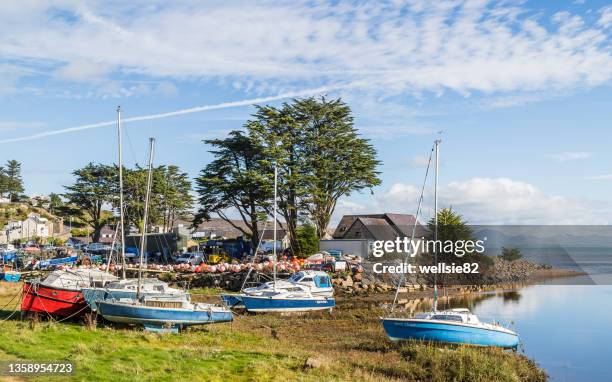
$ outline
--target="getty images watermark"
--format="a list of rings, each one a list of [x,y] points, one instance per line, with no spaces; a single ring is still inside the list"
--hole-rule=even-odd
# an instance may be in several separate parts
[[[443,255],[454,254],[457,258],[461,258],[468,254],[474,254],[472,253],[484,254],[486,238],[479,240],[434,240],[422,238],[418,239],[410,239],[407,237],[398,237],[394,240],[377,240],[372,243],[372,254],[376,259],[388,254],[395,254],[412,257],[414,257],[418,254]],[[478,273],[479,263],[449,263],[442,262],[431,265],[424,264],[418,265],[405,262],[398,264],[387,265],[379,262],[373,264],[373,271],[376,273],[422,273],[429,274],[454,273],[458,274],[465,273]]]

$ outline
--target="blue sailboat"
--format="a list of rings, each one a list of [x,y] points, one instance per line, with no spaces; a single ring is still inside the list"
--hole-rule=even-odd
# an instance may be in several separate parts
[[[92,311],[97,311],[97,306],[99,302],[108,300],[133,299],[137,298],[137,292],[138,284],[136,279],[124,279],[110,282],[104,287],[91,287],[82,289],[83,297]],[[141,296],[156,296],[159,298],[178,299],[184,297],[188,294],[184,291],[179,289],[169,287],[167,283],[157,279],[143,279],[140,288]]]
[[[474,345],[516,349],[520,343],[518,334],[511,330],[500,325],[481,322],[476,315],[470,313],[468,309],[463,308],[439,311],[437,309],[437,278],[434,272],[434,302],[431,312],[419,314],[411,318],[391,317],[381,318],[382,325],[389,339],[393,341],[410,340],[417,340],[446,343]],[[432,155],[435,149],[435,162],[436,168],[434,186],[434,240],[438,239],[437,191],[439,162],[439,148],[440,140],[436,140],[432,149]],[[419,216],[423,199],[423,194],[432,157],[430,156],[415,218],[415,222]],[[392,314],[396,303],[400,287],[404,281],[404,273],[399,280],[397,289],[391,310]],[[413,228],[411,240],[414,240],[417,223]],[[437,264],[436,250],[434,252],[434,263]],[[407,254],[405,262],[408,262],[410,254]]]
[[[417,315],[413,318],[383,318],[382,323],[385,331],[392,341],[407,340],[418,340],[436,342],[485,346],[516,349],[520,343],[518,334],[507,328],[497,325],[481,322],[476,315],[470,313],[468,309],[453,309],[444,311],[436,311]]]
[[[230,294],[222,295],[222,298],[227,305],[235,308],[239,307],[251,312],[300,312],[320,310],[332,310],[335,306],[334,291],[329,277],[325,272],[317,271],[303,271],[295,274],[287,280],[277,280],[276,262],[277,258],[276,249],[277,200],[278,176],[276,164],[274,170],[274,207],[273,220],[274,224],[273,233],[274,237],[273,254],[274,267],[273,272],[273,281],[266,283],[254,288],[246,288],[239,294]]]
[[[212,304],[192,303],[187,300],[169,299],[161,299],[152,297],[138,300],[132,299],[106,300],[97,302],[98,312],[108,321],[119,323],[143,325],[149,331],[170,331],[175,332],[189,326],[233,321],[233,313],[227,308]]]
[[[112,290],[107,292],[111,293],[111,298],[98,299],[96,291],[91,291],[91,299],[95,304],[99,313],[108,321],[128,324],[143,325],[146,330],[164,332],[177,332],[181,329],[191,325],[198,325],[222,322],[232,321],[233,317],[230,308],[211,304],[193,303],[189,300],[189,295],[185,293],[170,294],[158,293],[145,293],[147,286],[142,277],[144,254],[146,246],[146,229],[143,229],[140,246],[140,258],[137,282],[132,291],[126,282],[127,290],[118,291],[114,288],[118,296],[112,297]],[[150,137],[148,172],[144,211],[143,227],[147,227],[149,201],[151,192],[154,139]],[[128,294],[121,297],[120,292]],[[129,294],[134,292],[135,296]],[[151,284],[155,288],[155,284]]]

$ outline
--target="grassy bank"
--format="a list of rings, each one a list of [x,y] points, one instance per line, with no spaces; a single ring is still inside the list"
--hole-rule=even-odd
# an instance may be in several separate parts
[[[545,375],[534,363],[523,356],[494,349],[484,349],[465,347],[447,347],[413,343],[397,345],[388,341],[377,318],[383,311],[375,307],[348,305],[341,300],[333,314],[315,313],[301,316],[283,317],[275,315],[259,315],[237,316],[233,324],[221,324],[193,329],[179,335],[161,335],[148,333],[135,329],[121,329],[101,325],[93,329],[77,324],[41,322],[32,325],[28,322],[10,321],[0,322],[0,359],[41,360],[72,360],[78,369],[71,380],[104,381],[108,380],[119,381],[147,380],[154,381],[176,380],[209,381],[233,380],[242,381],[291,380],[315,381],[324,380],[397,381],[401,380],[420,381],[545,381]],[[0,300],[1,307],[12,289],[0,288],[5,294]],[[203,298],[210,298],[205,291],[200,291]],[[307,358],[314,368],[305,366]]]

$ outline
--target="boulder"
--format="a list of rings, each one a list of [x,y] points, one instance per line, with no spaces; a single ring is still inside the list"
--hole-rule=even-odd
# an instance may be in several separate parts
[[[308,357],[305,361],[303,367],[305,369],[317,369],[321,368],[325,366],[325,360],[319,357]]]

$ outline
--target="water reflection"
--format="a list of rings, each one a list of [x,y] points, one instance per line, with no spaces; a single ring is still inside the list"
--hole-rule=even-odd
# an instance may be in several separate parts
[[[499,298],[505,303],[519,304],[521,297],[520,290],[512,289],[510,290],[482,292],[476,293],[448,295],[442,294],[438,300],[438,309],[442,310],[458,308],[467,308],[473,311],[480,304],[487,300],[495,298]],[[395,310],[399,312],[404,312],[410,315],[417,313],[431,311],[433,306],[433,297],[422,297],[414,299],[405,299],[399,298],[398,303]],[[393,301],[387,301],[385,305],[391,305]]]

